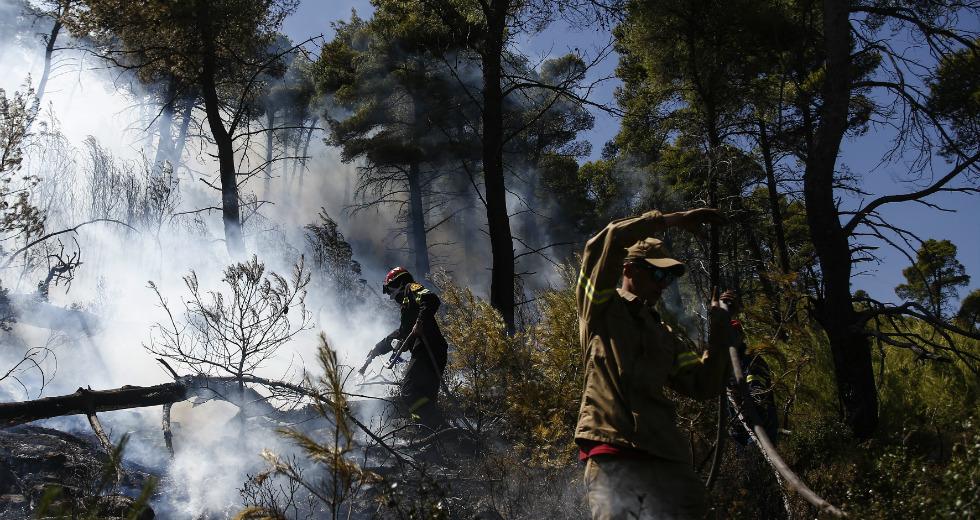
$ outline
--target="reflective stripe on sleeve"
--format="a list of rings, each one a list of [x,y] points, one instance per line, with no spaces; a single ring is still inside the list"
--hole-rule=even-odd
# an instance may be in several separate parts
[[[596,291],[594,286],[589,278],[586,274],[583,267],[579,274],[578,285],[583,288],[585,297],[594,304],[600,304],[604,303],[610,299],[616,291],[615,288]]]
[[[701,361],[701,356],[693,352],[685,351],[676,355],[675,360],[675,369],[680,370],[692,365],[699,364]]]

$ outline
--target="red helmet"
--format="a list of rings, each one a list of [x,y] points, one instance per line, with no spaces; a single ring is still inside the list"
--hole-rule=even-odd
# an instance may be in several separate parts
[[[400,267],[395,267],[390,270],[385,277],[383,284],[383,291],[386,295],[390,292],[392,283],[399,279],[404,279],[409,282],[413,280],[411,275],[405,268],[398,266]]]

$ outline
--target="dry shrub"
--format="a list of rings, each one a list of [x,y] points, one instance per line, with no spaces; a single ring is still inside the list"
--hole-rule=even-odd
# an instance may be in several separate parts
[[[440,318],[440,325],[453,349],[447,373],[447,380],[462,412],[480,431],[495,432],[514,443],[516,448],[537,463],[566,463],[573,452],[572,439],[582,386],[581,352],[579,344],[573,285],[575,272],[572,266],[561,268],[562,286],[542,291],[536,299],[540,321],[527,330],[508,335],[501,315],[486,301],[477,297],[467,288],[459,287],[444,273],[434,275],[434,280],[441,289],[445,312]]]

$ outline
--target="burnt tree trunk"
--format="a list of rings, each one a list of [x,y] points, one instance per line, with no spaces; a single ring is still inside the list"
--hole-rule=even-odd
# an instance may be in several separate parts
[[[176,382],[147,387],[125,386],[117,389],[96,391],[79,388],[75,393],[64,396],[50,397],[24,402],[0,403],[0,427],[9,427],[37,420],[67,415],[86,414],[167,404],[185,400],[188,396],[188,387],[182,383]]]
[[[709,208],[719,209],[719,173],[717,163],[717,156],[721,149],[721,139],[718,131],[715,108],[710,95],[701,94],[704,103],[706,130],[708,142],[708,200]],[[720,259],[721,252],[720,235],[720,228],[716,225],[711,225],[709,237],[709,292],[717,288],[720,292],[722,286]]]
[[[316,123],[315,120],[310,122],[310,126],[307,131],[299,161],[298,184],[298,193],[303,193],[304,181],[307,170],[307,163],[309,151],[313,133],[316,127]]]
[[[275,417],[283,415],[254,389],[244,385],[253,384],[299,396],[311,396],[310,390],[300,385],[251,376],[233,377],[184,376],[174,382],[147,387],[129,386],[106,390],[92,390],[81,388],[72,394],[21,402],[0,403],[0,429],[38,420],[67,415],[87,414],[176,403],[197,396],[207,399],[219,399],[239,407],[241,415],[246,418],[256,416]]]
[[[490,238],[492,266],[490,294],[490,304],[500,312],[509,332],[514,330],[515,289],[514,284],[515,273],[513,243],[509,215],[506,203],[506,192],[503,163],[503,104],[504,98],[501,85],[502,65],[501,61],[504,48],[509,0],[494,0],[483,5],[488,26],[486,42],[481,50],[481,59],[483,70],[483,111],[482,116],[483,134],[482,153],[488,228]]]
[[[221,115],[220,101],[217,91],[216,82],[217,66],[215,60],[216,52],[211,17],[207,0],[198,0],[196,4],[197,10],[197,23],[202,43],[202,65],[198,77],[198,82],[204,102],[208,123],[218,151],[220,185],[222,200],[222,217],[224,228],[226,245],[229,255],[234,258],[242,256],[245,250],[241,226],[238,187],[234,159],[233,137],[225,127]]]
[[[826,77],[822,90],[821,116],[806,163],[804,177],[804,192],[808,224],[823,278],[823,295],[816,303],[816,318],[827,333],[832,354],[837,388],[845,419],[857,438],[864,439],[874,434],[878,421],[878,404],[869,342],[863,331],[863,324],[853,307],[850,286],[852,260],[847,236],[841,225],[834,195],[834,174],[841,141],[847,129],[847,120],[850,97],[850,48],[851,36],[847,2],[840,0],[824,0],[823,28]]]

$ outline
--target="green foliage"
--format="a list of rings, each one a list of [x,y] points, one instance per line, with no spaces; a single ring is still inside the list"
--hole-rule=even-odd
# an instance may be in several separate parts
[[[457,286],[443,273],[436,273],[433,281],[440,288],[443,306],[446,310],[440,321],[440,327],[447,340],[454,348],[445,376],[447,383],[458,398],[464,414],[472,419],[477,431],[482,431],[509,415],[511,404],[519,390],[519,386],[526,382],[527,371],[530,365],[530,353],[526,346],[524,334],[508,335],[503,321],[499,314],[487,301],[475,296],[470,289]]]
[[[956,144],[965,151],[977,151],[980,146],[980,56],[975,49],[964,48],[945,57],[937,69],[934,80],[930,85],[929,107],[952,124],[957,142]],[[980,39],[972,41],[974,46],[980,45]]]
[[[352,247],[339,230],[336,223],[322,206],[316,222],[304,226],[306,243],[313,262],[313,270],[317,277],[317,282],[326,286],[322,289],[331,291],[347,301],[363,297],[361,280],[361,265],[354,259]]]
[[[871,519],[894,518],[898,515],[907,518],[973,518],[980,506],[977,492],[980,487],[980,432],[974,424],[975,419],[965,419],[960,426],[960,432],[952,445],[949,461],[938,461],[933,458],[918,455],[902,446],[889,446],[879,450],[872,450],[868,467],[851,485],[848,491],[849,511],[853,516]]]
[[[922,243],[917,253],[916,263],[901,271],[907,282],[894,288],[899,297],[917,302],[929,309],[935,316],[943,316],[948,313],[951,300],[956,299],[958,288],[968,285],[970,279],[963,266],[956,257],[958,247],[948,240],[929,239]]]
[[[269,464],[269,469],[252,478],[253,487],[271,486],[273,477],[283,478],[293,486],[294,491],[301,488],[310,499],[293,502],[294,496],[254,493],[252,497],[272,497],[259,504],[251,503],[237,515],[235,519],[281,519],[297,517],[295,508],[312,501],[316,506],[308,513],[312,514],[324,506],[331,519],[343,518],[342,508],[353,508],[352,503],[366,486],[381,482],[381,476],[360,466],[352,456],[355,444],[347,398],[344,392],[344,383],[352,370],[338,364],[336,352],[329,346],[325,335],[321,333],[317,355],[324,374],[315,382],[307,381],[314,410],[334,426],[327,439],[323,440],[314,437],[295,427],[281,428],[279,433],[294,443],[314,466],[314,473],[324,473],[327,478],[312,478],[305,475],[306,470],[294,460],[288,460],[268,450],[262,451],[262,456]],[[290,503],[282,503],[283,498],[289,499]]]
[[[459,398],[463,413],[483,431],[493,426],[531,460],[541,464],[562,464],[573,448],[572,439],[582,387],[582,367],[573,284],[578,270],[566,265],[561,271],[562,285],[539,293],[537,303],[540,320],[528,330],[508,336],[500,315],[486,301],[474,296],[470,290],[456,285],[444,275],[436,276],[446,310],[440,321],[441,328],[454,349],[446,376],[452,381],[453,393]]]
[[[137,68],[141,79],[147,83],[166,81],[172,77],[191,84],[196,83],[205,60],[213,60],[215,76],[229,95],[240,89],[233,84],[248,77],[252,71],[243,62],[261,62],[269,57],[267,53],[278,36],[278,29],[286,15],[296,6],[294,0],[220,0],[203,3],[195,0],[154,0],[143,2],[132,2],[124,0],[85,0],[65,23],[74,34],[87,34],[100,46],[99,51],[123,65]]]
[[[30,137],[30,128],[37,116],[39,107],[32,88],[28,85],[23,92],[15,92],[9,98],[4,90],[0,88],[0,258],[7,266],[14,259],[7,257],[21,246],[41,236],[45,229],[45,213],[31,203],[31,190],[40,180],[20,173],[25,145]],[[16,319],[8,298],[9,288],[0,286],[0,331],[8,331]]]
[[[36,238],[44,232],[44,214],[30,203],[30,190],[39,180],[28,176],[18,175],[23,158],[24,148],[30,135],[30,128],[38,113],[38,103],[34,96],[33,88],[26,87],[24,92],[15,92],[9,98],[4,90],[0,88],[0,236],[5,247],[0,247],[0,257],[5,257],[10,253],[4,249],[18,242]]]
[[[821,495],[856,518],[913,518],[960,517],[975,497],[979,484],[975,470],[977,451],[969,449],[980,433],[973,418],[979,413],[978,398],[980,387],[974,373],[962,362],[923,362],[913,352],[893,349],[880,350],[875,360],[881,407],[881,423],[878,435],[866,443],[858,444],[849,441],[850,433],[840,419],[835,396],[832,364],[826,355],[826,339],[809,325],[792,329],[792,340],[784,344],[771,344],[764,353],[772,365],[778,409],[791,411],[780,423],[791,432],[782,436],[778,447],[791,466]],[[791,506],[797,515],[810,515],[808,506],[795,497]],[[960,339],[956,348],[977,352],[977,343]],[[756,339],[750,343],[750,349],[766,345]],[[947,516],[929,512],[930,508],[945,512]],[[747,327],[757,324],[753,319],[746,319]]]
[[[680,3],[668,1],[631,2],[626,20],[616,30],[617,48],[622,58],[617,73],[625,83],[616,96],[627,112],[617,141],[624,150],[649,160],[655,157],[661,141],[674,131],[684,133],[701,143],[710,141],[710,147],[718,146],[731,125],[749,105],[744,103],[753,79],[767,67],[773,67],[772,40],[784,39],[792,33],[785,15],[776,3],[748,1],[718,2],[700,0]]]
[[[961,301],[961,305],[956,317],[957,323],[970,331],[975,331],[980,329],[980,289],[974,289]]]

